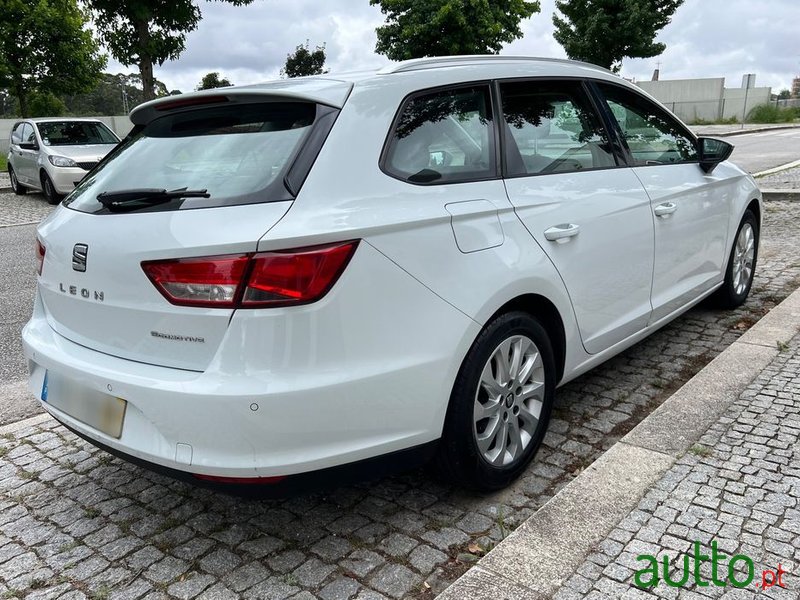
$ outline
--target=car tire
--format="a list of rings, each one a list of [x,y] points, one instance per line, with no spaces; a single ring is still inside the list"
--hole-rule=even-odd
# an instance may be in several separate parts
[[[754,213],[748,209],[745,213],[738,227],[727,265],[724,282],[721,288],[715,292],[714,299],[717,305],[722,308],[733,309],[744,303],[748,296],[752,285],[758,257],[759,229],[759,223]]]
[[[18,181],[15,173],[13,168],[9,167],[8,170],[9,177],[12,190],[16,195],[25,195],[28,189]]]
[[[41,177],[42,191],[49,205],[56,205],[61,201],[62,197],[61,195],[57,193],[48,175],[44,172],[42,172]]]
[[[462,364],[453,387],[435,464],[441,474],[457,485],[481,491],[497,490],[507,486],[523,472],[535,455],[545,435],[553,406],[556,377],[554,354],[546,331],[536,319],[527,313],[514,311],[498,316],[486,326],[473,344]]]

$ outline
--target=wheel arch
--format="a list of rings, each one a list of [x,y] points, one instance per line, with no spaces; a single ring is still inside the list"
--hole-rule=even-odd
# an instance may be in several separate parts
[[[525,312],[539,319],[546,331],[553,347],[557,376],[557,384],[563,378],[566,358],[566,333],[563,318],[554,303],[544,296],[533,293],[528,293],[517,296],[504,304],[492,315],[488,322],[503,314],[513,311],[520,311]]]

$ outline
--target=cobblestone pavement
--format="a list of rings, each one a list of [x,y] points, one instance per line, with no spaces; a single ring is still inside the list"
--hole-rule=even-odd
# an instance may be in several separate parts
[[[787,169],[771,175],[761,177],[756,180],[760,188],[765,189],[800,189],[800,167]]]
[[[654,598],[715,598],[746,599],[757,597],[781,599],[800,598],[800,470],[797,462],[800,457],[800,336],[773,361],[707,433],[651,489],[632,512],[604,540],[557,593],[553,600]],[[650,566],[647,562],[637,560],[638,555],[652,555],[660,561],[669,556],[671,581],[680,582],[684,575],[684,555],[697,553],[695,542],[699,542],[702,564],[699,578],[706,586],[697,586],[693,558],[689,558],[690,574],[684,587],[670,587],[663,579],[646,593],[634,583],[635,572]],[[715,574],[711,569],[712,540],[721,554]],[[753,579],[745,586],[750,572],[745,560],[731,560],[740,553],[753,561]],[[726,588],[709,583],[714,575],[720,582],[728,579]],[[651,583],[651,574],[642,574],[640,583]],[[778,585],[778,566],[786,573],[779,577],[784,589]],[[735,589],[730,579],[731,574],[742,589]],[[763,581],[777,585],[764,590]],[[735,570],[727,570],[732,562]]]
[[[476,496],[448,487],[423,470],[283,501],[247,501],[166,480],[97,451],[51,421],[0,440],[0,595],[36,598],[267,598],[330,599],[429,598],[462,573],[472,562],[526,518],[800,283],[800,202],[767,204],[759,265],[751,298],[744,307],[730,313],[700,306],[640,344],[559,390],[554,416],[542,450],[525,475],[508,490],[489,496]]]
[[[50,213],[55,208],[47,203],[43,195],[30,192],[22,196],[18,196],[11,192],[0,192],[0,227],[37,223]],[[2,182],[0,182],[0,187],[2,187]]]

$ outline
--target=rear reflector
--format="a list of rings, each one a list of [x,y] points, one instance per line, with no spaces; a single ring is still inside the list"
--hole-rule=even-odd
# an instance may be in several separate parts
[[[36,256],[37,274],[41,275],[42,271],[44,258],[45,257],[46,249],[38,238],[35,241],[35,250]]]
[[[286,476],[260,477],[253,477],[249,478],[241,477],[234,477],[216,476],[200,474],[192,474],[196,479],[206,481],[217,483],[232,484],[276,484],[286,479]]]
[[[313,302],[323,297],[339,278],[358,245],[357,241],[285,251],[142,262],[142,269],[169,303],[182,306],[199,306],[223,308],[259,308],[296,305]]]

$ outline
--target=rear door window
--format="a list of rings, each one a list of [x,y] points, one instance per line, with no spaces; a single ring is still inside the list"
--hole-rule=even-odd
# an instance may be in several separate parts
[[[103,212],[104,208],[97,199],[99,193],[148,188],[170,191],[185,188],[192,190],[207,190],[211,197],[179,200],[143,210],[166,210],[242,204],[293,199],[292,195],[284,184],[284,177],[321,115],[336,113],[335,109],[308,102],[265,102],[257,104],[230,105],[175,112],[156,119],[133,133],[79,185],[65,203],[68,207],[86,212]]]
[[[505,132],[506,171],[508,176],[537,175],[580,171],[618,166],[606,131],[590,103],[580,82],[561,81],[531,80],[500,84]]]
[[[405,102],[395,123],[385,154],[383,168],[388,174],[410,183],[423,184],[454,183],[488,179],[496,177],[496,167],[490,90],[488,85],[477,85],[417,94]]]
[[[22,132],[24,123],[20,122],[15,125],[12,131],[11,136],[11,144],[16,145],[22,142]]]

